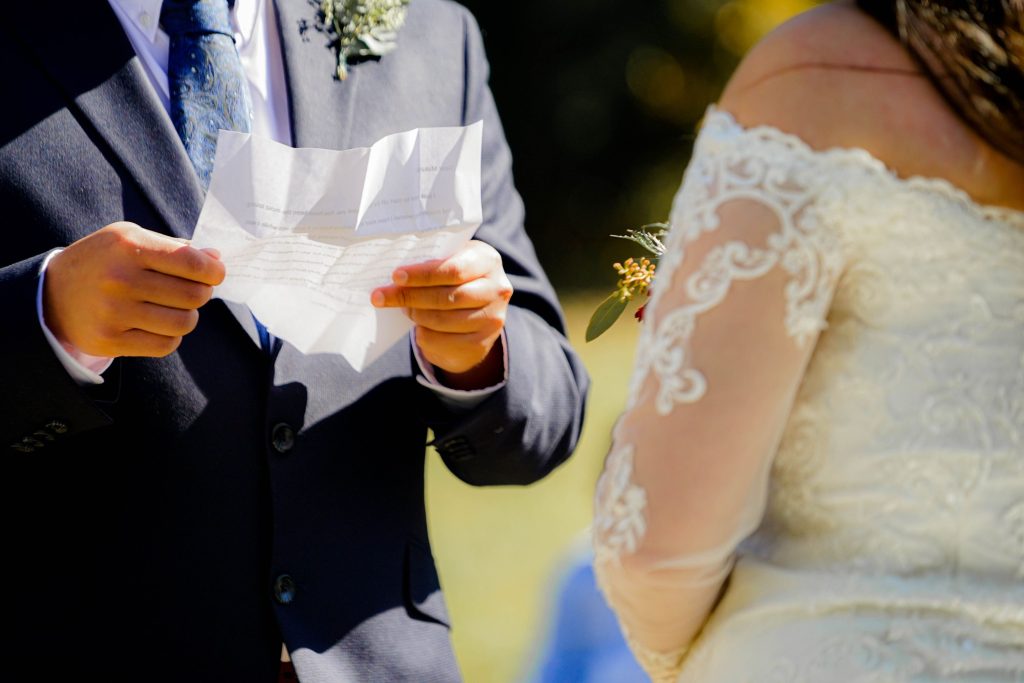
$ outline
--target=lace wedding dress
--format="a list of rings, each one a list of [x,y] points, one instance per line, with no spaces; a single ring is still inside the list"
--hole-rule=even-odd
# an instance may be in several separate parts
[[[981,206],[945,180],[898,177],[863,149],[813,150],[797,138],[770,127],[743,129],[727,112],[711,108],[674,206],[670,233],[642,331],[629,400],[596,492],[594,534],[597,576],[638,658],[655,680],[710,683],[985,682],[1024,681],[1024,212]]]

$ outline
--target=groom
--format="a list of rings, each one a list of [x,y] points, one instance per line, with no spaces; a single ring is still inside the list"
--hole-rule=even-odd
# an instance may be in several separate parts
[[[524,231],[522,206],[512,184],[511,161],[490,93],[481,38],[469,13],[446,0],[412,0],[395,52],[349,67],[347,80],[335,80],[336,56],[316,27],[316,6],[305,0],[88,0],[65,8],[10,2],[0,23],[0,82],[7,97],[0,118],[0,195],[5,218],[0,271],[3,486],[5,673],[13,680],[273,682],[284,642],[303,681],[456,681],[459,676],[448,638],[449,622],[429,544],[423,498],[424,447],[430,430],[446,466],[471,485],[526,484],[541,478],[569,455],[578,438],[587,383],[581,364],[565,342],[559,307]],[[374,295],[374,305],[403,307],[418,327],[361,374],[335,355],[306,356],[268,333],[246,309],[208,298],[225,271],[216,254],[187,246],[202,203],[209,170],[202,147],[217,127],[235,127],[299,146],[342,149],[369,145],[384,135],[417,127],[465,125],[484,120],[482,179],[484,221],[474,242],[444,263],[410,264]],[[199,90],[213,99],[188,101]]]

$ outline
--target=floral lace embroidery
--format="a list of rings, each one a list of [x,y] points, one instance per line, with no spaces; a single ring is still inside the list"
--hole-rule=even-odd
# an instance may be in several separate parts
[[[653,683],[675,683],[682,668],[683,663],[688,651],[688,647],[683,647],[671,652],[658,652],[645,647],[629,636],[629,632],[625,630],[625,638],[630,649],[643,669],[650,677]]]
[[[644,489],[632,483],[633,461],[633,446],[626,444],[612,451],[606,459],[605,468],[597,484],[595,497],[594,532],[596,562],[600,564],[609,561],[617,561],[623,552],[634,553],[647,528],[644,513],[646,505],[646,494]]]
[[[833,287],[843,264],[839,241],[815,210],[814,202],[827,180],[810,166],[778,164],[768,155],[738,159],[729,154],[717,154],[711,149],[697,151],[674,206],[673,227],[657,279],[668,286],[655,286],[633,376],[629,406],[635,405],[636,395],[650,370],[658,377],[659,387],[655,408],[660,415],[670,414],[676,403],[694,403],[706,393],[707,381],[702,373],[688,364],[686,348],[696,326],[697,317],[722,303],[734,281],[760,279],[778,265],[792,276],[785,289],[787,310],[784,322],[788,334],[801,346],[823,329]],[[766,248],[755,247],[737,240],[716,246],[682,286],[691,303],[660,315],[658,304],[684,259],[685,246],[720,227],[718,211],[725,204],[738,201],[752,201],[773,211],[780,228],[768,237]]]

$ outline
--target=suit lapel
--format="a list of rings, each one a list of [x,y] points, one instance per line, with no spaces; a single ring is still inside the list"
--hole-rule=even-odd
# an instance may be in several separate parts
[[[36,53],[46,71],[64,90],[68,97],[131,176],[165,222],[168,233],[181,237],[190,237],[202,205],[204,193],[185,150],[172,124],[118,20],[105,1],[76,12],[76,22],[47,22],[47,30],[34,32],[32,41],[25,41]],[[81,49],[84,36],[95,49]],[[15,7],[24,7],[30,3],[15,3]],[[158,231],[161,226],[143,226]]]
[[[133,56],[116,75],[101,86],[80,96],[76,101],[87,118],[91,120],[123,163],[167,224],[172,234],[187,238],[191,237],[205,197],[205,193],[176,131],[150,83],[139,60]]]
[[[360,69],[352,69],[347,80],[340,82],[332,77],[336,65],[334,52],[328,46],[326,36],[314,28],[317,8],[307,0],[274,0],[282,43],[288,92],[293,144],[296,147],[315,147],[331,149],[345,149],[349,147],[356,95],[360,80]]]

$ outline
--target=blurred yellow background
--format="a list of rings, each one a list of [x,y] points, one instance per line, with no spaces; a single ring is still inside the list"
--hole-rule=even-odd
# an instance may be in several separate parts
[[[435,452],[428,457],[427,498],[431,535],[442,583],[454,627],[451,634],[466,683],[510,683],[526,677],[542,649],[555,582],[571,545],[580,539],[591,519],[591,498],[609,442],[610,428],[623,406],[638,326],[626,317],[597,341],[585,345],[583,335],[590,314],[604,295],[570,297],[564,300],[571,340],[591,374],[592,384],[582,442],[573,457],[546,479],[529,487],[474,488],[462,483],[447,471]]]
[[[593,381],[582,440],[574,457],[545,480],[530,487],[473,488],[458,481],[446,470],[435,453],[429,453],[427,471],[427,502],[434,550],[454,627],[451,635],[466,683],[521,683],[531,674],[547,638],[554,593],[571,549],[583,543],[590,520],[594,486],[608,448],[611,428],[623,406],[639,327],[628,312],[610,332],[588,345],[582,339],[590,314],[613,287],[615,278],[608,261],[606,289],[586,292],[562,292],[570,339],[584,360]],[[631,49],[621,74],[615,76],[622,79],[635,101],[653,116],[687,126],[715,97],[722,83],[712,75],[696,76],[666,50],[640,45]],[[817,3],[812,0],[664,0],[673,19],[684,26],[697,9],[713,16],[714,43],[737,58],[777,24]],[[672,196],[684,169],[663,165],[648,172],[660,176],[658,182],[641,183],[630,201],[636,220],[618,231],[667,217]],[[616,240],[595,233],[592,258],[604,260],[603,246]],[[640,252],[625,242],[621,247],[622,257]],[[567,281],[552,272],[555,283]],[[549,260],[545,264],[550,271],[557,266]]]

